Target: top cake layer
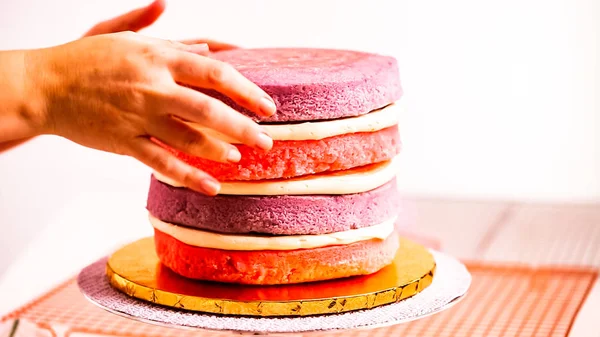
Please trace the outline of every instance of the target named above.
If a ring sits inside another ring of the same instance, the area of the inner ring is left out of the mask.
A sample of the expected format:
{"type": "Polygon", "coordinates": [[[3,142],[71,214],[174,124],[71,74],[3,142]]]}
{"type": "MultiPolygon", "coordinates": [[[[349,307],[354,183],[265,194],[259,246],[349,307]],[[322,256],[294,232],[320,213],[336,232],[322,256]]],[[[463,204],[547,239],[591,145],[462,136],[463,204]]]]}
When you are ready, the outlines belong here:
{"type": "Polygon", "coordinates": [[[277,107],[277,113],[270,117],[259,116],[239,106],[223,95],[212,91],[204,91],[210,95],[220,99],[242,113],[259,122],[286,122],[320,120],[328,120],[361,115],[395,102],[402,96],[402,91],[397,62],[394,58],[386,56],[354,51],[323,49],[293,48],[276,48],[274,49],[239,49],[214,53],[213,57],[230,64],[250,80],[260,87],[273,98],[277,107]]]}

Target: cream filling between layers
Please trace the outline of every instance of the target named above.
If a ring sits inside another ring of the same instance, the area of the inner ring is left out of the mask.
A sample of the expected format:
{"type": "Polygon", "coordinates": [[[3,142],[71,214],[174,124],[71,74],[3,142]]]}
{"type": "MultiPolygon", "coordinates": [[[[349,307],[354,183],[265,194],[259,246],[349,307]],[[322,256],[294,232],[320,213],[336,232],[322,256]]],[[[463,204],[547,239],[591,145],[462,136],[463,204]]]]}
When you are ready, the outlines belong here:
{"type": "MultiPolygon", "coordinates": [[[[402,103],[397,102],[360,116],[314,122],[308,122],[292,124],[262,125],[263,130],[274,140],[284,141],[295,140],[320,140],[326,138],[347,134],[363,132],[375,132],[398,124],[401,114],[405,110],[402,103]]],[[[242,142],[211,129],[192,123],[187,123],[193,128],[232,144],[240,144],[242,142]]]]}
{"type": "MultiPolygon", "coordinates": [[[[331,172],[286,179],[247,181],[231,181],[221,182],[221,189],[219,194],[224,195],[327,195],[336,195],[360,193],[367,192],[383,185],[390,181],[396,176],[398,169],[398,155],[392,159],[384,162],[342,171],[331,172]]],[[[185,186],[154,171],[155,178],[164,183],[176,187],[185,187],[185,186]]]]}
{"type": "Polygon", "coordinates": [[[384,240],[394,232],[395,218],[390,219],[378,225],[340,232],[327,234],[315,235],[264,236],[256,235],[236,235],[216,233],[180,226],[162,221],[149,214],[149,220],[154,228],[182,242],[192,246],[224,250],[248,251],[271,250],[285,250],[308,249],[337,245],[346,245],[362,241],[374,239],[384,240]]]}

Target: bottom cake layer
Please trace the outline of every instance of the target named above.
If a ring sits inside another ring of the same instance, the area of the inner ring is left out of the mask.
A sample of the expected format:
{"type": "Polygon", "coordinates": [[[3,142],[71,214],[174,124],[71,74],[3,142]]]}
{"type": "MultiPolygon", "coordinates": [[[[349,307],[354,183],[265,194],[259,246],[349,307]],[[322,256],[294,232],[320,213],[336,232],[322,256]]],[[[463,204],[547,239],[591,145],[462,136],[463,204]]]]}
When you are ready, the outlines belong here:
{"type": "Polygon", "coordinates": [[[371,274],[378,271],[391,263],[399,247],[399,241],[396,234],[392,234],[385,240],[374,239],[346,245],[329,246],[315,249],[305,249],[286,251],[231,251],[190,246],[160,231],[155,229],[155,247],[157,255],[163,264],[178,274],[188,278],[201,280],[230,283],[265,285],[288,284],[301,283],[334,279],[353,276],[371,274]]]}

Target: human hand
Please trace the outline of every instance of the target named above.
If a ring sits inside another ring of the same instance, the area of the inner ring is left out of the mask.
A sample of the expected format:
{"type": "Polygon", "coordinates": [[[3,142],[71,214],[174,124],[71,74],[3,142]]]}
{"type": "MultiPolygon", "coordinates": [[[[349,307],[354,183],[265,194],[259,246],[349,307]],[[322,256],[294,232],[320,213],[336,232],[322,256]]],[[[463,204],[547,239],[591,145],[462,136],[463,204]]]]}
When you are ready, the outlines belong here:
{"type": "MultiPolygon", "coordinates": [[[[98,35],[115,33],[125,31],[137,32],[153,24],[163,13],[166,5],[165,0],[154,0],[153,2],[144,7],[136,9],[124,14],[99,23],[95,25],[82,36],[87,37],[98,35]]],[[[210,52],[215,52],[238,48],[236,45],[209,39],[194,39],[192,40],[186,40],[181,42],[188,45],[197,44],[208,44],[210,52]]],[[[28,141],[33,137],[8,141],[0,141],[0,153],[15,147],[28,141]]]]}
{"type": "Polygon", "coordinates": [[[135,9],[129,12],[102,22],[98,23],[85,33],[84,37],[128,31],[137,32],[151,25],[163,14],[166,5],[165,0],[154,0],[153,2],[144,7],[135,9]]]}
{"type": "MultiPolygon", "coordinates": [[[[111,19],[101,22],[92,27],[89,31],[84,34],[84,37],[128,31],[137,32],[151,25],[161,16],[165,9],[166,5],[165,0],[155,0],[151,3],[144,7],[133,10],[127,13],[111,19]]],[[[199,44],[203,43],[208,45],[211,52],[214,52],[238,48],[238,46],[220,41],[209,39],[195,39],[179,41],[185,44],[199,44]]]]}
{"type": "Polygon", "coordinates": [[[58,47],[29,51],[26,56],[27,78],[26,88],[36,115],[30,118],[32,128],[40,134],[53,134],[61,136],[88,147],[134,157],[162,174],[208,195],[218,194],[219,183],[207,174],[182,162],[151,139],[156,139],[169,146],[190,154],[221,162],[237,162],[241,157],[236,147],[190,127],[182,121],[194,122],[236,139],[249,146],[269,150],[273,141],[250,119],[221,102],[190,88],[194,87],[215,90],[227,96],[240,105],[259,114],[269,116],[275,112],[275,105],[267,94],[227,64],[201,55],[208,52],[207,45],[189,45],[146,37],[130,32],[84,38],[58,47]]]}

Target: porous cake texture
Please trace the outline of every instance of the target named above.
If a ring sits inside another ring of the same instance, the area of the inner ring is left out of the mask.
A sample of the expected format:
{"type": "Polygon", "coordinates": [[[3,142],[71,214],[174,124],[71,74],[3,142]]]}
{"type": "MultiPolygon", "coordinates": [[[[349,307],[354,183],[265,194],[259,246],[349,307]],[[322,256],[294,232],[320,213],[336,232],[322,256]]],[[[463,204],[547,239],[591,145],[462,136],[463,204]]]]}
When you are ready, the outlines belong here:
{"type": "Polygon", "coordinates": [[[361,129],[343,128],[344,118],[365,115],[394,103],[403,96],[395,58],[361,52],[322,49],[283,48],[279,49],[241,49],[216,53],[213,57],[227,62],[274,98],[278,112],[272,117],[259,117],[236,105],[229,99],[210,91],[204,91],[263,124],[278,124],[277,128],[295,131],[299,122],[311,121],[332,132],[322,137],[313,136],[311,132],[302,133],[302,137],[276,139],[272,150],[267,152],[236,144],[242,155],[241,162],[234,164],[217,163],[169,149],[184,161],[207,172],[223,182],[254,181],[245,189],[209,197],[158,177],[152,177],[147,202],[148,213],[168,226],[164,233],[154,221],[156,251],[161,263],[183,277],[218,282],[265,285],[287,284],[320,281],[375,273],[392,262],[400,244],[393,224],[398,215],[399,198],[394,175],[381,175],[373,164],[394,160],[402,148],[396,119],[379,120],[381,115],[373,114],[351,120],[361,129]],[[362,193],[345,192],[353,189],[340,189],[340,184],[354,185],[349,170],[361,168],[361,176],[375,183],[362,193]],[[296,188],[305,188],[297,182],[318,175],[322,189],[299,191],[286,188],[293,177],[296,188]],[[302,241],[302,245],[276,245],[278,235],[302,241]],[[277,180],[277,195],[269,195],[260,184],[277,180]],[[249,249],[238,247],[243,240],[249,249]],[[208,237],[215,241],[214,245],[207,244],[208,237]],[[191,235],[201,239],[187,240],[191,235]],[[260,239],[261,245],[252,242],[260,239]]]}
{"type": "Polygon", "coordinates": [[[376,225],[393,218],[398,214],[399,198],[395,180],[373,190],[364,193],[340,195],[292,195],[270,196],[242,196],[220,195],[211,197],[183,188],[172,187],[152,177],[148,198],[147,208],[153,216],[165,222],[214,232],[234,234],[258,233],[276,235],[313,235],[339,232],[376,225]]]}
{"type": "Polygon", "coordinates": [[[278,48],[274,49],[245,49],[220,52],[215,54],[215,58],[230,64],[246,77],[260,87],[275,100],[278,112],[270,117],[261,117],[232,102],[229,98],[212,91],[205,91],[210,95],[218,98],[255,120],[263,122],[287,122],[328,120],[361,115],[399,100],[403,94],[396,58],[357,51],[302,48],[278,48]]]}
{"type": "Polygon", "coordinates": [[[289,178],[319,173],[344,170],[389,160],[396,156],[401,151],[401,143],[397,126],[377,131],[346,134],[318,140],[288,141],[275,141],[272,149],[268,152],[254,149],[244,145],[237,145],[243,158],[237,163],[220,163],[187,154],[171,148],[169,150],[186,163],[201,169],[221,181],[260,180],[270,179],[289,178]]]}
{"type": "Polygon", "coordinates": [[[370,274],[379,270],[389,264],[393,259],[399,246],[399,239],[395,236],[391,236],[384,240],[367,240],[345,245],[338,245],[319,248],[281,251],[233,251],[190,246],[155,229],[156,252],[162,263],[178,274],[189,278],[230,283],[268,285],[301,283],[341,278],[351,276],[370,274]]]}

